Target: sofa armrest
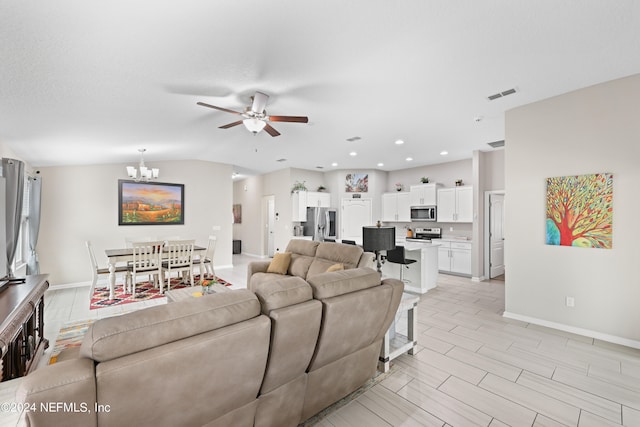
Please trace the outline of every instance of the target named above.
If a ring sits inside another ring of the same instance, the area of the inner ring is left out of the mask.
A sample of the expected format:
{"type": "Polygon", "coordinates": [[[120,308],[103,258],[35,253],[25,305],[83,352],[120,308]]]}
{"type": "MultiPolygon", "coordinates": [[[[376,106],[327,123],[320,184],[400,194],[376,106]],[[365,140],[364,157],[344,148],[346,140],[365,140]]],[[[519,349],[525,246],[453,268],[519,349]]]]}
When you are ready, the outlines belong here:
{"type": "Polygon", "coordinates": [[[270,261],[253,261],[248,264],[247,271],[247,289],[251,289],[250,283],[251,281],[251,276],[256,273],[262,272],[266,272],[270,264],[270,261]]]}
{"type": "Polygon", "coordinates": [[[359,261],[357,268],[361,268],[363,267],[375,269],[376,268],[375,255],[374,253],[370,252],[363,252],[359,261]]]}
{"type": "Polygon", "coordinates": [[[97,426],[97,417],[95,412],[96,400],[96,385],[94,361],[87,358],[77,358],[41,368],[31,373],[23,379],[16,393],[16,401],[24,404],[25,410],[22,415],[25,425],[30,426],[97,426]]]}

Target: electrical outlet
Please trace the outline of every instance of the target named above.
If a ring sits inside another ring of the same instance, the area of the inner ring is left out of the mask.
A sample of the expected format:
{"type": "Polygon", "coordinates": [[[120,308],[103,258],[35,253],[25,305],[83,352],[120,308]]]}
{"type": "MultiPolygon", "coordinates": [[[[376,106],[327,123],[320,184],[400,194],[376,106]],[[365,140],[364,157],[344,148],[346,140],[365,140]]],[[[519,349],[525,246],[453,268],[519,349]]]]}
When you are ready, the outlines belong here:
{"type": "Polygon", "coordinates": [[[567,296],[566,299],[566,306],[569,307],[574,307],[575,305],[575,301],[574,297],[571,297],[567,296]]]}

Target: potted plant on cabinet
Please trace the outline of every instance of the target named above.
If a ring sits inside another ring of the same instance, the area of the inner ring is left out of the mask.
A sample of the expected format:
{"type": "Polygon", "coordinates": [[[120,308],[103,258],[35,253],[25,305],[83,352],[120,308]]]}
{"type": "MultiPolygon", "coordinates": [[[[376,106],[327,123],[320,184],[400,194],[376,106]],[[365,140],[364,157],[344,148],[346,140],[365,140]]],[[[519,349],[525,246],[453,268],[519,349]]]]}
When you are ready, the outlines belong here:
{"type": "Polygon", "coordinates": [[[421,183],[429,183],[429,178],[424,176],[420,178],[421,183]]]}

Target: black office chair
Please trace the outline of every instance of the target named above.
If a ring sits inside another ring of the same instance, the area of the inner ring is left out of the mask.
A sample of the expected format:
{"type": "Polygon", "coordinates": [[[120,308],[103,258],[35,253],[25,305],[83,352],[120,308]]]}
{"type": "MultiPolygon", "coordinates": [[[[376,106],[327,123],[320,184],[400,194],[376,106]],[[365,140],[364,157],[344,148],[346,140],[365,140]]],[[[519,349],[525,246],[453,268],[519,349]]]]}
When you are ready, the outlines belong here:
{"type": "Polygon", "coordinates": [[[356,245],[356,242],[352,240],[342,240],[340,241],[344,244],[347,244],[356,245]]]}
{"type": "Polygon", "coordinates": [[[405,258],[405,250],[404,246],[397,246],[392,250],[387,250],[386,261],[394,263],[400,264],[400,280],[404,282],[404,268],[408,268],[410,264],[417,262],[417,260],[413,259],[409,259],[405,258]]]}

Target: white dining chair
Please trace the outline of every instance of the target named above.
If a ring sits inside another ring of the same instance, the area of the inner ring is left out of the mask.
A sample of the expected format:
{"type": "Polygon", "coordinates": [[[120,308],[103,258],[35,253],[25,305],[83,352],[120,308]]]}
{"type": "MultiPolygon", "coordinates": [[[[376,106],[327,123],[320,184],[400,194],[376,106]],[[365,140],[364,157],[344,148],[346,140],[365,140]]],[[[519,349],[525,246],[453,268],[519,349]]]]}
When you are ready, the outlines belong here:
{"type": "Polygon", "coordinates": [[[133,242],[133,254],[131,266],[133,275],[131,284],[132,294],[135,298],[135,291],[137,275],[142,274],[153,276],[154,287],[160,285],[160,292],[162,292],[162,253],[164,241],[151,241],[149,242],[133,242]]]}
{"type": "MultiPolygon", "coordinates": [[[[185,276],[189,276],[190,285],[194,286],[193,276],[192,272],[193,266],[193,251],[195,244],[195,240],[171,240],[166,243],[165,248],[165,259],[162,266],[166,273],[167,290],[170,290],[171,282],[171,274],[173,271],[182,273],[182,280],[185,281],[185,276]]],[[[160,291],[163,292],[162,285],[161,286],[160,291]]]]}
{"type": "Polygon", "coordinates": [[[128,236],[130,237],[125,237],[125,247],[128,248],[132,248],[134,243],[139,242],[151,242],[159,240],[157,237],[153,236],[136,236],[138,237],[128,236]]]}
{"type": "MultiPolygon", "coordinates": [[[[89,255],[91,265],[92,275],[92,281],[89,294],[92,298],[99,275],[105,275],[109,276],[110,272],[108,268],[100,268],[97,263],[92,247],[91,241],[86,241],[85,244],[87,248],[89,255]]],[[[117,266],[115,272],[116,273],[125,273],[123,288],[126,292],[127,287],[127,283],[131,281],[131,268],[128,266],[117,266]]]]}
{"type": "Polygon", "coordinates": [[[194,267],[198,265],[199,271],[199,283],[202,283],[207,273],[211,275],[215,279],[215,271],[213,261],[214,256],[216,247],[217,237],[211,234],[208,238],[208,242],[206,250],[203,255],[198,255],[193,261],[194,267]]]}

